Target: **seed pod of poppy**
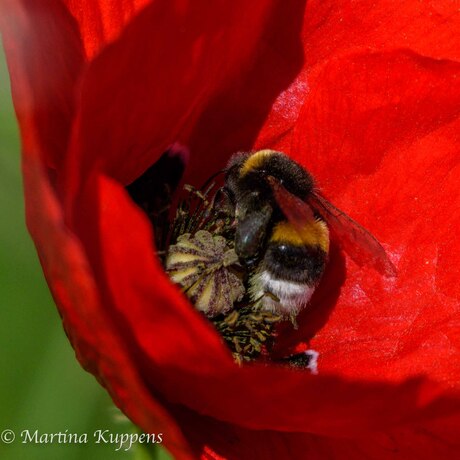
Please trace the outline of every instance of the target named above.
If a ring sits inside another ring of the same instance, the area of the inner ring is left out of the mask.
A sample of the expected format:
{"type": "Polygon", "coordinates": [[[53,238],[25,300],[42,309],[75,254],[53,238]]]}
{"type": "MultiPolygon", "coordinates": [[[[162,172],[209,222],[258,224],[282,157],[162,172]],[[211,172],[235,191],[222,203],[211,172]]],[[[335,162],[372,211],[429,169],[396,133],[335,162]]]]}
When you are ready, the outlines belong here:
{"type": "Polygon", "coordinates": [[[227,240],[221,236],[212,235],[208,231],[200,230],[194,235],[186,233],[180,236],[175,244],[170,246],[166,262],[166,269],[173,281],[181,286],[198,310],[202,311],[210,317],[230,311],[235,301],[241,300],[245,291],[241,279],[228,268],[238,260],[234,249],[230,247],[227,240]]]}

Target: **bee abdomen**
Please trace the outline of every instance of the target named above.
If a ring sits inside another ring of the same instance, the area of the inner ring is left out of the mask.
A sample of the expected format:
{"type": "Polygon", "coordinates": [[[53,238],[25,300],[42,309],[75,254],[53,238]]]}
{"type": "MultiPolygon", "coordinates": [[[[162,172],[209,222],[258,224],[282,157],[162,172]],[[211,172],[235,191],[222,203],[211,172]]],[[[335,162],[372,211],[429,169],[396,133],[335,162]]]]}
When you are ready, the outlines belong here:
{"type": "Polygon", "coordinates": [[[258,302],[262,309],[288,316],[296,315],[309,301],[324,271],[327,259],[327,253],[318,246],[299,246],[279,242],[270,244],[256,274],[253,275],[250,281],[250,294],[252,299],[258,302]]]}
{"type": "Polygon", "coordinates": [[[282,280],[304,283],[312,286],[317,284],[323,273],[325,268],[327,258],[327,254],[320,246],[299,246],[286,243],[277,242],[269,245],[263,261],[264,270],[268,271],[273,277],[282,280]]]}

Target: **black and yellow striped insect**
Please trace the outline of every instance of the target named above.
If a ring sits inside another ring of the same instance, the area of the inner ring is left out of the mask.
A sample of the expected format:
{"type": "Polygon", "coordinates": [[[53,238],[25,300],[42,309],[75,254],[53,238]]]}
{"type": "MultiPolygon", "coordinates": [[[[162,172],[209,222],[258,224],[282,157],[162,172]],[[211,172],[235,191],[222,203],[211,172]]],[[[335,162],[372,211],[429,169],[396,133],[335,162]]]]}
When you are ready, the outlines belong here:
{"type": "Polygon", "coordinates": [[[395,275],[395,269],[380,243],[364,228],[326,200],[317,190],[312,176],[300,165],[281,152],[270,150],[261,150],[254,153],[240,153],[233,156],[226,169],[225,184],[222,190],[233,207],[236,227],[234,246],[240,262],[250,273],[249,292],[252,299],[263,310],[274,312],[293,319],[309,301],[324,272],[328,257],[330,233],[337,237],[341,246],[357,263],[370,265],[386,276],[395,275]]]}

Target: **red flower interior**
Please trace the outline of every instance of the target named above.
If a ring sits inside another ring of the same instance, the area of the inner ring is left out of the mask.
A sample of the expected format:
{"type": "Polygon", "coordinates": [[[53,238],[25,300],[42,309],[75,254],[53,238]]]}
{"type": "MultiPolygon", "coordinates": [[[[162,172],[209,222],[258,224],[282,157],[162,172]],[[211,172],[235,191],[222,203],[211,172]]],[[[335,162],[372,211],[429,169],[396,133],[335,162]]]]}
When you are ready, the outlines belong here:
{"type": "Polygon", "coordinates": [[[313,457],[388,458],[389,452],[408,453],[404,458],[432,458],[434,452],[452,452],[459,407],[458,260],[458,208],[460,73],[458,37],[459,14],[442,1],[422,6],[413,1],[397,7],[388,1],[344,3],[283,1],[232,2],[170,1],[142,2],[88,2],[79,9],[76,2],[49,1],[46,8],[27,0],[3,2],[1,25],[11,73],[13,92],[23,140],[27,221],[69,336],[82,364],[107,387],[115,402],[146,431],[166,431],[165,443],[178,458],[190,458],[192,451],[213,459],[211,451],[227,458],[313,457]],[[358,267],[340,251],[340,242],[334,241],[328,270],[310,305],[299,317],[300,328],[282,327],[277,345],[280,355],[306,342],[319,353],[319,375],[259,364],[238,367],[210,323],[198,314],[165,274],[154,252],[151,225],[123,188],[142,173],[176,140],[188,146],[191,152],[187,181],[197,184],[224,165],[232,152],[264,147],[281,149],[312,171],[328,198],[379,237],[399,271],[397,279],[385,278],[367,267],[358,267]]]}

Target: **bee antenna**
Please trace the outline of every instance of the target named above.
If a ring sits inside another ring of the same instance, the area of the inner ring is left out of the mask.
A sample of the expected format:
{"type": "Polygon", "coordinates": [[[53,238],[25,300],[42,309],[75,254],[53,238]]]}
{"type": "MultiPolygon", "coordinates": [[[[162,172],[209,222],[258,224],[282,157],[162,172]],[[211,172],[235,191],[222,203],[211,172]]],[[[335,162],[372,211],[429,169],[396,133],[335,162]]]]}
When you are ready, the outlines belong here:
{"type": "Polygon", "coordinates": [[[218,171],[210,176],[203,184],[200,188],[201,191],[207,188],[212,181],[218,176],[226,172],[226,169],[221,169],[223,170],[218,171]]]}

